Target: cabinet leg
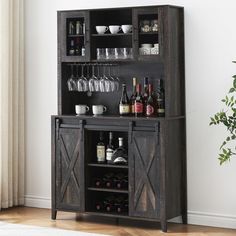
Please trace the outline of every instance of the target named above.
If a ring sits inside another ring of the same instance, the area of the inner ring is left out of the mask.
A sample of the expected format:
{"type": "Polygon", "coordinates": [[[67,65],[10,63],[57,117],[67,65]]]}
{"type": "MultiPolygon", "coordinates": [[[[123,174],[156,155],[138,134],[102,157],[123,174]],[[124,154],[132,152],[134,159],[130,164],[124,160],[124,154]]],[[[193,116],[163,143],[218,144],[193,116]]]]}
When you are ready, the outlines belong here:
{"type": "Polygon", "coordinates": [[[57,210],[52,209],[51,212],[51,216],[52,220],[56,220],[57,212],[57,210]]]}
{"type": "Polygon", "coordinates": [[[161,220],[160,224],[161,222],[161,229],[163,232],[167,232],[167,221],[165,220],[161,220]]]}
{"type": "Polygon", "coordinates": [[[188,212],[184,212],[182,215],[182,223],[184,224],[188,224],[187,213],[188,212]]]}

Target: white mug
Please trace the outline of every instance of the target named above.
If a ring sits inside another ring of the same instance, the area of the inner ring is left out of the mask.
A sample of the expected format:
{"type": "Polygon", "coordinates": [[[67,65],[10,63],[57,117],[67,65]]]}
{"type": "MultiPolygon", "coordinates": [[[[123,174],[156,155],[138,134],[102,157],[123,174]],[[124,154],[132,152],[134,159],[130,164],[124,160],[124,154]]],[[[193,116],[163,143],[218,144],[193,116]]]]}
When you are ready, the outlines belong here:
{"type": "Polygon", "coordinates": [[[132,25],[122,25],[121,28],[124,34],[125,33],[130,33],[132,30],[132,25]]]}
{"type": "Polygon", "coordinates": [[[108,110],[107,109],[105,106],[101,105],[93,105],[92,107],[92,111],[94,115],[101,115],[108,110]]]}
{"type": "Polygon", "coordinates": [[[108,27],[106,26],[96,26],[96,30],[98,34],[104,34],[108,29],[108,27]]]}
{"type": "Polygon", "coordinates": [[[119,32],[121,29],[122,28],[118,25],[111,25],[110,24],[109,29],[111,33],[111,34],[115,34],[119,32]]]}
{"type": "Polygon", "coordinates": [[[77,115],[87,114],[85,113],[89,111],[89,107],[86,105],[75,105],[75,110],[77,115]]]}

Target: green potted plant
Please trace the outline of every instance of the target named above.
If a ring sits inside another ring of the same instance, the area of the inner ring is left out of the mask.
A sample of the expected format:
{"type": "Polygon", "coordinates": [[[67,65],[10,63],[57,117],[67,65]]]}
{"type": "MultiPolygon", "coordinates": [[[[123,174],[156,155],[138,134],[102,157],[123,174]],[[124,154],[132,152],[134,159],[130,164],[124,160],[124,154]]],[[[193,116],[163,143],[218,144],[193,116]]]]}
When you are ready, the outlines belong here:
{"type": "MultiPolygon", "coordinates": [[[[227,161],[229,161],[232,156],[236,155],[236,146],[234,142],[235,142],[236,138],[236,99],[234,96],[236,93],[236,75],[232,75],[233,80],[233,84],[225,98],[221,100],[224,104],[225,108],[218,112],[213,116],[209,119],[211,119],[210,125],[219,125],[221,124],[225,126],[227,130],[228,134],[227,136],[220,147],[219,160],[221,165],[227,161]]],[[[233,61],[233,63],[236,63],[236,61],[233,61]]]]}

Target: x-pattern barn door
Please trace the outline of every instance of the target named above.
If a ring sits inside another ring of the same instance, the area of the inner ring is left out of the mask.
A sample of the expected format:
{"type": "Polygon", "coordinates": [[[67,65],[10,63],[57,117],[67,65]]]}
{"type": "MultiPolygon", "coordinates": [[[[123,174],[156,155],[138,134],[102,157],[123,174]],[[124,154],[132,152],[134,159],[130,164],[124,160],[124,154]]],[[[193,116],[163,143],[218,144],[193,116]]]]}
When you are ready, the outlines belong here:
{"type": "Polygon", "coordinates": [[[157,218],[159,215],[159,177],[158,160],[159,162],[158,153],[158,136],[157,132],[147,132],[133,131],[130,139],[129,158],[129,181],[130,185],[129,187],[130,191],[130,212],[129,210],[131,216],[135,216],[151,218],[157,218]]]}
{"type": "Polygon", "coordinates": [[[81,165],[82,151],[81,138],[81,134],[80,129],[72,129],[61,128],[59,131],[57,151],[58,152],[57,156],[58,158],[56,161],[57,170],[56,174],[57,184],[57,202],[59,206],[69,207],[68,209],[73,206],[73,209],[77,208],[79,211],[81,208],[81,199],[82,183],[81,179],[83,179],[81,165]]]}

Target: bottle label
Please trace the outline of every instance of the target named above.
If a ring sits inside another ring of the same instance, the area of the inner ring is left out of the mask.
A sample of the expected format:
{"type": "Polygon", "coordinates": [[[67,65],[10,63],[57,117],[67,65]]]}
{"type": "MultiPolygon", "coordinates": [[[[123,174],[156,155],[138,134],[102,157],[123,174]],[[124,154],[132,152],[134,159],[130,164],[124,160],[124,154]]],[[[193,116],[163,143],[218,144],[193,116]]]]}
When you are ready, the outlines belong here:
{"type": "Polygon", "coordinates": [[[165,109],[157,109],[158,114],[159,113],[163,113],[161,114],[165,113],[165,109]]]}
{"type": "Polygon", "coordinates": [[[135,113],[143,113],[143,104],[139,102],[135,102],[134,109],[135,109],[135,113]]]}
{"type": "Polygon", "coordinates": [[[135,112],[135,108],[134,104],[132,104],[131,109],[131,113],[134,114],[135,112]]]}
{"type": "Polygon", "coordinates": [[[125,105],[121,104],[120,104],[119,109],[119,113],[122,114],[129,114],[130,110],[130,106],[126,104],[125,105]]]}
{"type": "Polygon", "coordinates": [[[146,110],[146,115],[149,116],[154,114],[154,107],[150,105],[147,105],[146,110]]]}
{"type": "Polygon", "coordinates": [[[104,162],[105,160],[105,146],[97,146],[97,161],[100,162],[104,162]]]}
{"type": "Polygon", "coordinates": [[[111,161],[112,160],[112,156],[114,151],[112,149],[108,148],[107,147],[106,154],[106,159],[107,161],[111,161]]]}

